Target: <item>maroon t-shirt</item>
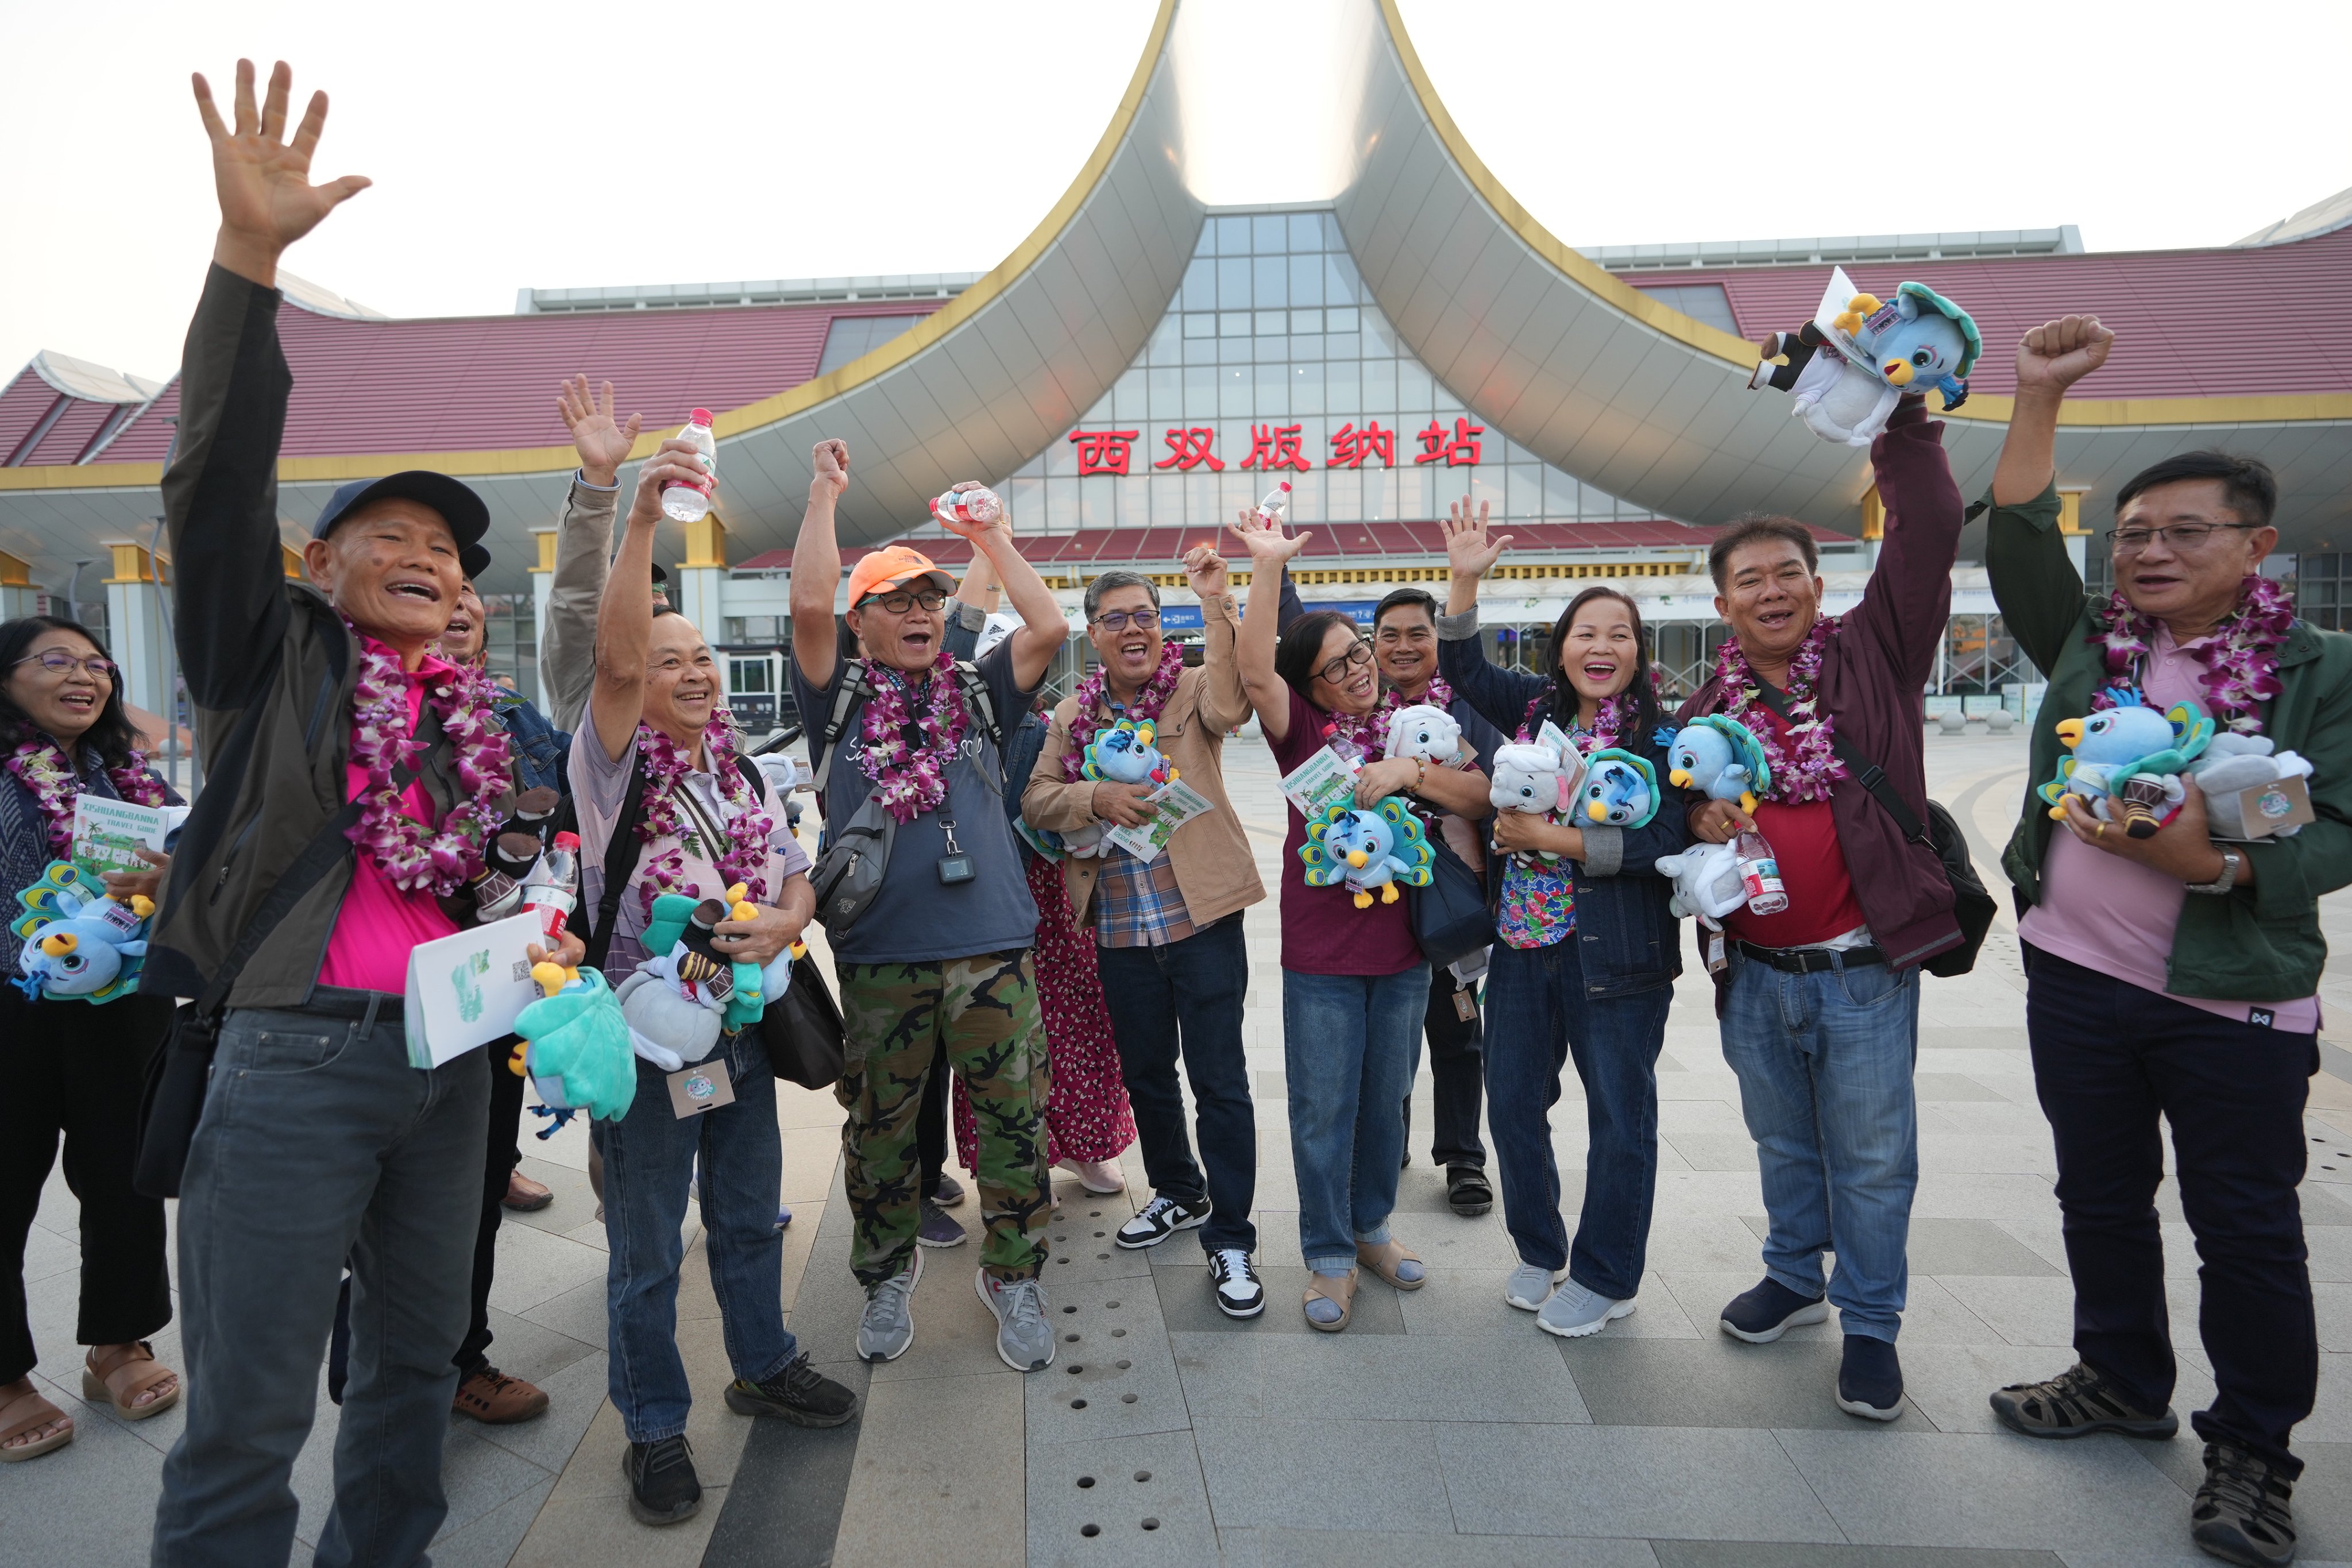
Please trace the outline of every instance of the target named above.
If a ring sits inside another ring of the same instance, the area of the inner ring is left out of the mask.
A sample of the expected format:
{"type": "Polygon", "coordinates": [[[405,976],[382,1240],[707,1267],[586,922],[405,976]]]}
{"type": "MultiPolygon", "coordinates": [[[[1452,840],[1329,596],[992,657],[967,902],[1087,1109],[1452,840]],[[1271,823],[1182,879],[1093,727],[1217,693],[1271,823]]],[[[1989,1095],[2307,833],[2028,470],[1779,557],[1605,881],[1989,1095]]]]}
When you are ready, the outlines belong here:
{"type": "MultiPolygon", "coordinates": [[[[1398,973],[1423,961],[1411,927],[1408,901],[1402,892],[1394,903],[1374,902],[1368,910],[1355,908],[1353,892],[1343,885],[1308,887],[1298,851],[1306,841],[1306,821],[1286,800],[1287,832],[1279,872],[1283,969],[1305,973],[1371,976],[1398,973]]],[[[1281,773],[1286,776],[1326,743],[1323,731],[1330,716],[1291,691],[1287,736],[1269,744],[1281,773]]]]}

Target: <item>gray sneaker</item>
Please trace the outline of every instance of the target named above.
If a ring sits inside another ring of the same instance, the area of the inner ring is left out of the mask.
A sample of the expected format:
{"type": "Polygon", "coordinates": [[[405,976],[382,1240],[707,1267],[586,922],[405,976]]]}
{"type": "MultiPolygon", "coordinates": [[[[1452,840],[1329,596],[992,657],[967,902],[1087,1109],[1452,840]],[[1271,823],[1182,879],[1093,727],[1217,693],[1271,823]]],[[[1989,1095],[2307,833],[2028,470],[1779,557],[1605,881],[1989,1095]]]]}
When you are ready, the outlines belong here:
{"type": "Polygon", "coordinates": [[[1537,1311],[1552,1293],[1559,1276],[1555,1271],[1522,1262],[1508,1276],[1506,1282],[1506,1298],[1508,1304],[1522,1310],[1537,1311]]]}
{"type": "Polygon", "coordinates": [[[967,1239],[967,1234],[961,1223],[931,1199],[921,1199],[919,1203],[919,1226],[917,1240],[919,1247],[942,1248],[963,1245],[967,1239]]]}
{"type": "Polygon", "coordinates": [[[1598,1332],[1612,1320],[1630,1315],[1635,1309],[1633,1300],[1612,1300],[1570,1280],[1564,1281],[1544,1304],[1538,1315],[1538,1326],[1547,1332],[1564,1338],[1581,1337],[1598,1332]]]}
{"type": "Polygon", "coordinates": [[[975,1291],[1000,1321],[996,1348],[1001,1358],[1017,1372],[1033,1372],[1052,1364],[1055,1353],[1051,1330],[1047,1322],[1043,1286],[1034,1279],[1009,1282],[997,1279],[982,1268],[975,1275],[975,1291]]]}
{"type": "Polygon", "coordinates": [[[910,1300],[922,1270],[924,1253],[917,1249],[908,1268],[871,1289],[859,1328],[856,1344],[860,1358],[873,1363],[895,1360],[910,1347],[914,1333],[910,1300]]]}

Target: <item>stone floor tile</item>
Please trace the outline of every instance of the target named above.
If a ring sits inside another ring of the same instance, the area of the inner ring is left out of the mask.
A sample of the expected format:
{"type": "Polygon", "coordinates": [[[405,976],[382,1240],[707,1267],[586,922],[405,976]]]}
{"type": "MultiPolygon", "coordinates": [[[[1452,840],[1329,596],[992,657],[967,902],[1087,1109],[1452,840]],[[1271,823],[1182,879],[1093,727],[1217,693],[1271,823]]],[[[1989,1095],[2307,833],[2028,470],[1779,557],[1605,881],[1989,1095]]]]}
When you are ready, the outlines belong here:
{"type": "MultiPolygon", "coordinates": [[[[2074,1288],[2071,1279],[1948,1275],[1935,1281],[2011,1344],[2072,1345],[2074,1333],[2074,1288]]],[[[2177,1348],[2197,1345],[2197,1281],[2193,1279],[2172,1279],[2166,1281],[2172,1334],[2177,1348]]]]}
{"type": "Polygon", "coordinates": [[[21,1279],[28,1285],[60,1274],[78,1273],[81,1262],[78,1235],[63,1235],[36,1223],[27,1233],[21,1279]]]}
{"type": "Polygon", "coordinates": [[[1032,1568],[1090,1568],[1098,1563],[1196,1565],[1214,1561],[1218,1545],[1193,1436],[1187,1430],[1070,1443],[1032,1442],[1026,1459],[1027,1560],[1032,1568]]]}
{"type": "Polygon", "coordinates": [[[1022,1379],[1011,1374],[874,1384],[861,1420],[861,1436],[835,1543],[835,1561],[844,1563],[931,1563],[1018,1568],[1024,1560],[1025,1492],[1022,1379]]]}
{"type": "MultiPolygon", "coordinates": [[[[1267,1302],[1265,1310],[1255,1319],[1227,1319],[1212,1301],[1206,1265],[1154,1268],[1152,1278],[1157,1286],[1164,1320],[1172,1332],[1327,1335],[1307,1324],[1302,1304],[1310,1276],[1305,1268],[1263,1267],[1258,1270],[1267,1302]]],[[[1406,1331],[1401,1306],[1410,1293],[1397,1292],[1367,1274],[1361,1274],[1344,1336],[1398,1335],[1406,1331]]]]}
{"type": "Polygon", "coordinates": [[[550,1395],[549,1409],[530,1422],[501,1426],[481,1426],[463,1417],[453,1417],[453,1430],[472,1430],[484,1439],[558,1475],[571,1459],[607,1395],[609,1377],[607,1358],[602,1351],[591,1351],[550,1374],[530,1379],[550,1395]]]}
{"type": "Polygon", "coordinates": [[[1559,1538],[1516,1538],[1499,1535],[1317,1531],[1267,1528],[1253,1531],[1255,1548],[1267,1568],[1657,1568],[1651,1542],[1636,1540],[1566,1540],[1559,1538]]]}
{"type": "MultiPolygon", "coordinates": [[[[1604,1333],[1580,1339],[1552,1341],[1573,1377],[1594,1422],[1602,1426],[1734,1428],[1807,1427],[1849,1430],[1856,1422],[1833,1402],[1843,1345],[1830,1342],[1785,1340],[1769,1345],[1748,1345],[1719,1333],[1686,1341],[1624,1339],[1604,1333]]],[[[1933,1430],[1924,1415],[1907,1403],[1894,1429],[1933,1430]]]]}
{"type": "Polygon", "coordinates": [[[501,1217],[501,1230],[509,1226],[523,1226],[558,1235],[593,1224],[597,1200],[583,1168],[576,1168],[541,1156],[541,1144],[531,1135],[532,1126],[527,1119],[522,1140],[524,1156],[520,1166],[520,1173],[551,1188],[555,1196],[545,1208],[529,1212],[506,1209],[501,1217]]]}
{"type": "Polygon", "coordinates": [[[1590,1420],[1581,1398],[1547,1336],[1529,1342],[1412,1335],[1402,1341],[1321,1336],[1310,1345],[1282,1338],[1178,1334],[1171,1336],[1189,1408],[1196,1420],[1242,1418],[1420,1421],[1514,1421],[1532,1424],[1575,1423],[1590,1420]]]}
{"type": "Polygon", "coordinates": [[[1466,1218],[1448,1212],[1434,1214],[1393,1214],[1389,1224],[1392,1237],[1432,1268],[1498,1268],[1506,1271],[1516,1264],[1517,1254],[1502,1224],[1500,1202],[1486,1215],[1466,1218]]]}
{"type": "Polygon", "coordinates": [[[1499,1534],[1834,1542],[1844,1538],[1770,1432],[1617,1426],[1526,1426],[1477,1423],[1446,1426],[1438,1447],[1457,1527],[1499,1534]]]}
{"type": "Polygon", "coordinates": [[[2352,1226],[2352,1194],[2331,1184],[2315,1183],[2307,1180],[2298,1190],[2305,1229],[2322,1226],[2352,1226]]]}
{"type": "Polygon", "coordinates": [[[1960,1101],[2006,1102],[2005,1097],[1966,1073],[1921,1071],[1914,1075],[1916,1097],[1924,1107],[1931,1103],[1960,1101]]]}
{"type": "Polygon", "coordinates": [[[1661,1132],[1662,1143],[1670,1146],[1692,1170],[1703,1171],[1755,1171],[1759,1167],[1753,1140],[1744,1131],[1709,1133],[1678,1132],[1670,1135],[1661,1132]]]}
{"type": "Polygon", "coordinates": [[[2054,1150],[2047,1132],[2038,1136],[1996,1136],[1970,1133],[1938,1133],[1922,1128],[1917,1140],[1920,1169],[1923,1174],[2030,1174],[2055,1180],[2056,1165],[2054,1150]]]}
{"type": "Polygon", "coordinates": [[[525,1226],[501,1226],[491,1290],[491,1305],[518,1315],[593,1280],[601,1286],[609,1267],[605,1252],[525,1226]]]}
{"type": "Polygon", "coordinates": [[[1023,1375],[1026,1427],[1032,1443],[1065,1444],[1183,1429],[1190,1422],[1186,1399],[1179,1381],[1173,1348],[1149,1279],[1097,1282],[1072,1287],[1053,1298],[1048,1318],[1055,1336],[1054,1364],[1045,1370],[1023,1375]]]}
{"type": "Polygon", "coordinates": [[[459,1427],[454,1418],[443,1451],[443,1484],[449,1509],[441,1533],[453,1533],[489,1516],[509,1500],[529,1492],[543,1492],[555,1480],[558,1470],[537,1464],[487,1439],[481,1429],[470,1423],[459,1427]]]}
{"type": "MultiPolygon", "coordinates": [[[[1261,1201],[1250,1216],[1255,1228],[1258,1245],[1253,1258],[1262,1268],[1304,1268],[1304,1258],[1299,1247],[1298,1215],[1294,1194],[1287,1208],[1266,1207],[1263,1201],[1266,1196],[1263,1179],[1258,1189],[1261,1201]]],[[[1155,1268],[1204,1266],[1205,1257],[1201,1248],[1197,1231],[1180,1232],[1156,1246],[1137,1252],[1155,1268]]]]}
{"type": "MultiPolygon", "coordinates": [[[[1398,1296],[1408,1332],[1418,1334],[1520,1337],[1542,1332],[1535,1327],[1535,1314],[1508,1305],[1502,1293],[1507,1269],[1433,1269],[1423,1290],[1398,1296]]],[[[1611,1322],[1603,1332],[1604,1338],[1692,1338],[1699,1331],[1662,1281],[1654,1275],[1644,1277],[1634,1313],[1611,1322]]]]}
{"type": "Polygon", "coordinates": [[[155,1506],[161,1491],[161,1455],[125,1428],[85,1410],[60,1387],[37,1376],[43,1394],[77,1420],[75,1441],[37,1458],[8,1464],[0,1473],[0,1561],[14,1564],[142,1564],[147,1563],[155,1506]]]}
{"type": "Polygon", "coordinates": [[[596,1349],[603,1350],[607,1341],[609,1325],[606,1282],[601,1275],[512,1316],[596,1349]]]}
{"type": "Polygon", "coordinates": [[[1679,1100],[1661,1103],[1657,1128],[1661,1135],[1679,1140],[1685,1134],[1708,1134],[1748,1139],[1749,1133],[1737,1100],[1679,1100]]]}
{"type": "Polygon", "coordinates": [[[533,1524],[556,1483],[552,1473],[463,1527],[446,1531],[432,1544],[431,1554],[435,1568],[506,1568],[533,1524]]]}
{"type": "MultiPolygon", "coordinates": [[[[1439,1429],[1433,1425],[1394,1421],[1353,1421],[1326,1417],[1313,1420],[1195,1420],[1193,1434],[1218,1528],[1265,1526],[1308,1530],[1409,1531],[1445,1534],[1455,1528],[1441,1468],[1439,1429]]],[[[1449,1445],[1461,1427],[1444,1427],[1449,1445]]]]}
{"type": "Polygon", "coordinates": [[[2160,1553],[2179,1547],[2182,1498],[2178,1488],[2139,1459],[2129,1438],[2105,1436],[2040,1444],[2007,1434],[1784,1431],[1774,1434],[1849,1539],[1861,1543],[1905,1546],[1959,1545],[2054,1550],[2073,1547],[2160,1553]]]}
{"type": "Polygon", "coordinates": [[[1742,1542],[1688,1542],[1661,1541],[1652,1543],[1660,1568],[2061,1568],[2060,1556],[2047,1552],[1949,1547],[1935,1548],[1778,1543],[1742,1542]]]}
{"type": "Polygon", "coordinates": [[[1759,1237],[1739,1219],[1719,1212],[1705,1216],[1659,1215],[1654,1219],[1648,1249],[1648,1265],[1653,1271],[1668,1276],[1706,1273],[1748,1273],[1750,1285],[1761,1273],[1759,1237]]]}
{"type": "Polygon", "coordinates": [[[596,1344],[585,1342],[542,1323],[491,1307],[488,1310],[491,1342],[485,1353],[489,1361],[508,1374],[542,1384],[575,1362],[601,1352],[604,1338],[600,1332],[596,1344]]]}

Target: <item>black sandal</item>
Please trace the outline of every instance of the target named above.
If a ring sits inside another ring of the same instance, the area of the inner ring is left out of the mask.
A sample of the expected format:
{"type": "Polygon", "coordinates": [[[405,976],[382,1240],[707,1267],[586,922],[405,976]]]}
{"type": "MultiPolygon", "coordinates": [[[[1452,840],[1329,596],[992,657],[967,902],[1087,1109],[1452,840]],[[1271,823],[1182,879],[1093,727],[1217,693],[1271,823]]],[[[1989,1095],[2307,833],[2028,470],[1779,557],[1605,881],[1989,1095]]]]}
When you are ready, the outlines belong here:
{"type": "Polygon", "coordinates": [[[1447,1169],[1447,1192],[1449,1205],[1456,1215],[1467,1217],[1481,1216],[1491,1210],[1495,1197],[1482,1170],[1475,1166],[1454,1165],[1447,1169]]]}

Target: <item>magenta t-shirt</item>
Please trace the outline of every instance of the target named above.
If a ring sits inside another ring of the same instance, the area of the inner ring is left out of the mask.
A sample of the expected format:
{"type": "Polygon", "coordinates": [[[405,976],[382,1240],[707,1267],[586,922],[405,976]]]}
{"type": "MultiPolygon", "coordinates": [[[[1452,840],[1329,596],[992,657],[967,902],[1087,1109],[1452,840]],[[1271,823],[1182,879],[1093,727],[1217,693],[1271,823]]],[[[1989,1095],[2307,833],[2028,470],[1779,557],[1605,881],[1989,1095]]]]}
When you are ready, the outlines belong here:
{"type": "MultiPolygon", "coordinates": [[[[457,929],[429,889],[407,891],[396,888],[364,852],[356,855],[352,879],[341,906],[318,978],[320,984],[387,993],[397,997],[404,993],[409,952],[416,945],[455,933],[457,929]]],[[[404,674],[412,735],[420,722],[427,683],[456,673],[453,666],[429,654],[416,671],[404,674]]],[[[436,820],[420,776],[402,798],[403,814],[429,825],[436,820]]],[[[347,763],[345,800],[355,797],[366,784],[366,771],[356,761],[347,763]]]]}
{"type": "MultiPolygon", "coordinates": [[[[1306,821],[1286,800],[1287,830],[1280,870],[1281,967],[1302,973],[1374,976],[1398,973],[1423,962],[1412,931],[1407,898],[1402,893],[1393,904],[1376,900],[1369,909],[1355,908],[1353,892],[1342,885],[1322,888],[1308,887],[1298,851],[1306,841],[1306,821]]],[[[1281,773],[1286,776],[1326,743],[1323,732],[1330,716],[1291,690],[1288,731],[1283,742],[1268,743],[1281,773]]]]}
{"type": "MultiPolygon", "coordinates": [[[[2040,900],[2021,921],[2019,936],[2038,948],[2204,1011],[2246,1023],[2252,1010],[2270,1011],[2276,1029],[2300,1034],[2317,1030],[2321,1016],[2316,996],[2273,1002],[2226,1001],[2173,994],[2168,991],[2168,964],[2188,889],[2175,878],[2080,843],[2064,826],[2054,826],[2042,871],[2040,900]]],[[[2197,660],[2176,646],[2168,628],[2159,627],[2141,676],[2146,699],[2159,710],[2187,700],[2204,703],[2197,660]]]]}

